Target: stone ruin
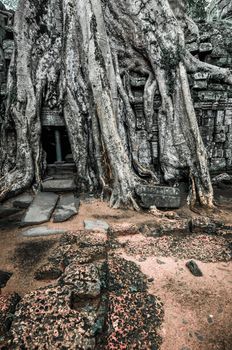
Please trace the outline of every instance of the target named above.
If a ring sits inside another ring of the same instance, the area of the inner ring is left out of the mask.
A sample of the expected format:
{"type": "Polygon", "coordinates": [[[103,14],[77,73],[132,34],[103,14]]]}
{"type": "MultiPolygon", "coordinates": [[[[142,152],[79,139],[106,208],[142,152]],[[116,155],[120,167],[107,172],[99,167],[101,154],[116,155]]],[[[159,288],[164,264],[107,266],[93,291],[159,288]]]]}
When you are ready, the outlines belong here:
{"type": "Polygon", "coordinates": [[[208,18],[211,20],[219,20],[221,19],[232,20],[232,2],[229,0],[212,0],[208,7],[208,18]]]}
{"type": "MultiPolygon", "coordinates": [[[[232,168],[232,87],[209,78],[208,73],[189,74],[190,86],[201,134],[208,153],[210,171],[213,175],[224,172],[230,172],[232,168]]],[[[219,21],[219,19],[230,19],[232,14],[231,1],[223,0],[211,4],[208,10],[210,21],[199,20],[198,25],[201,35],[191,35],[186,38],[187,47],[191,53],[202,61],[226,68],[232,68],[232,28],[229,21],[219,21]]],[[[161,104],[161,99],[157,91],[154,97],[154,114],[150,120],[146,120],[144,112],[143,99],[146,77],[134,72],[127,78],[130,98],[136,117],[136,132],[138,148],[138,159],[141,164],[150,164],[151,169],[162,178],[159,162],[159,142],[158,111],[161,104]]],[[[75,168],[64,120],[62,110],[53,109],[49,106],[43,106],[41,114],[41,120],[43,128],[42,142],[46,159],[44,167],[46,176],[74,174],[75,168]]],[[[13,11],[9,11],[1,3],[0,8],[0,101],[1,108],[0,115],[0,128],[3,116],[6,97],[7,76],[14,47],[13,32],[13,11]]],[[[14,152],[15,137],[13,129],[8,128],[9,136],[12,140],[12,149],[8,152],[14,152]]],[[[165,197],[166,189],[164,188],[163,196],[165,197]]]]}

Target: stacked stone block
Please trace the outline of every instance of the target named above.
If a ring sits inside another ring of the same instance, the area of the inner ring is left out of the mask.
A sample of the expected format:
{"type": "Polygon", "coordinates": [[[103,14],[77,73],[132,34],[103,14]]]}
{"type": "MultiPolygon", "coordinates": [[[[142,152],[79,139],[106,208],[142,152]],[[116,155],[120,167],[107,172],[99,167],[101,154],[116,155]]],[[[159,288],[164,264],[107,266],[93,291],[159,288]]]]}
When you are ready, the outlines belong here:
{"type": "MultiPolygon", "coordinates": [[[[219,81],[214,81],[208,73],[197,72],[189,77],[192,90],[192,94],[198,121],[202,137],[208,152],[209,164],[211,172],[232,171],[232,165],[232,87],[219,81]]],[[[199,42],[193,42],[188,46],[193,55],[205,62],[219,66],[219,67],[232,69],[232,29],[226,24],[218,23],[201,24],[200,31],[201,33],[199,42]]]]}

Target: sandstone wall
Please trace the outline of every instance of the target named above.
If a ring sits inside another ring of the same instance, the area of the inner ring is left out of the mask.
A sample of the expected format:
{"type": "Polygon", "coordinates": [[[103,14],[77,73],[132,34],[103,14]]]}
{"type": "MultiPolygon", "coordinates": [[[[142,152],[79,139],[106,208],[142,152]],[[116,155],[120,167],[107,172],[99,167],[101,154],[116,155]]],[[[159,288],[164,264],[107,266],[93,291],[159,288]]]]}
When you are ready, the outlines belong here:
{"type": "MultiPolygon", "coordinates": [[[[203,139],[207,148],[209,158],[210,168],[212,172],[228,171],[232,170],[232,87],[215,81],[210,80],[208,74],[195,73],[190,78],[192,89],[192,93],[194,100],[198,121],[203,139]]],[[[201,37],[198,43],[192,43],[192,48],[190,48],[194,54],[198,56],[202,61],[222,67],[228,67],[232,69],[232,29],[225,24],[214,23],[208,24],[202,24],[200,28],[201,37]]]]}

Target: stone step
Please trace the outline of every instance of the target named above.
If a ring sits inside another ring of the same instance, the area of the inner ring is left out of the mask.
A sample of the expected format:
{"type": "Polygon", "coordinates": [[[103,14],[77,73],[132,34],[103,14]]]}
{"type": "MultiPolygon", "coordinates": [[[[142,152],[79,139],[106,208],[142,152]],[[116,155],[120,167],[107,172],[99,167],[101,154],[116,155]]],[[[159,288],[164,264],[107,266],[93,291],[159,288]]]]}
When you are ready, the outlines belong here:
{"type": "Polygon", "coordinates": [[[72,192],[76,189],[76,185],[75,184],[74,179],[55,179],[51,180],[45,181],[42,183],[42,188],[44,192],[72,192]]]}
{"type": "Polygon", "coordinates": [[[50,220],[52,214],[57,203],[59,197],[57,194],[48,192],[39,192],[36,196],[32,203],[29,207],[23,219],[22,220],[21,225],[24,226],[34,225],[41,224],[50,220]]]}
{"type": "Polygon", "coordinates": [[[80,201],[76,198],[75,197],[73,193],[67,193],[69,194],[65,194],[61,195],[59,201],[53,214],[53,222],[57,223],[59,222],[63,222],[68,220],[72,217],[78,213],[79,205],[80,205],[80,201]]]}
{"type": "Polygon", "coordinates": [[[50,176],[54,177],[63,176],[68,176],[72,177],[76,172],[76,168],[75,163],[57,163],[53,164],[49,164],[47,167],[47,175],[50,176]]]}

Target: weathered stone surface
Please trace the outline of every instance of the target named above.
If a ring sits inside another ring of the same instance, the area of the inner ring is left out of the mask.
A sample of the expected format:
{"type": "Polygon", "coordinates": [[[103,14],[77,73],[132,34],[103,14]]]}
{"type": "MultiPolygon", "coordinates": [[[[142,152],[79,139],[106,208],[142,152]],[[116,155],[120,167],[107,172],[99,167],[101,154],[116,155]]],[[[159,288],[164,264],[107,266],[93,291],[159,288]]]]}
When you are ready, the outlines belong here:
{"type": "Polygon", "coordinates": [[[33,196],[29,194],[26,194],[26,193],[16,197],[13,201],[13,203],[12,201],[14,207],[18,208],[27,209],[29,207],[33,200],[33,196]]]}
{"type": "Polygon", "coordinates": [[[181,199],[180,190],[177,188],[168,187],[156,186],[138,186],[136,189],[136,193],[141,197],[142,203],[145,208],[149,208],[153,206],[155,206],[158,208],[179,208],[181,203],[181,199]]]}
{"type": "Polygon", "coordinates": [[[34,277],[37,280],[55,280],[59,278],[62,275],[63,271],[62,269],[55,265],[51,263],[48,263],[41,266],[41,267],[36,270],[34,277]]]}
{"type": "Polygon", "coordinates": [[[199,51],[203,53],[208,53],[212,52],[212,50],[213,48],[211,43],[201,43],[199,47],[199,51]]]}
{"type": "Polygon", "coordinates": [[[109,224],[108,226],[107,222],[100,220],[86,220],[85,219],[84,224],[86,230],[97,231],[107,231],[109,228],[109,224]]]}
{"type": "Polygon", "coordinates": [[[188,261],[186,264],[186,266],[194,276],[198,277],[202,277],[203,275],[202,271],[200,269],[197,264],[194,260],[190,260],[192,261],[188,261]]]}
{"type": "Polygon", "coordinates": [[[15,293],[7,295],[0,295],[0,348],[2,349],[1,345],[2,337],[4,338],[5,333],[9,330],[12,320],[13,314],[18,303],[20,299],[19,295],[15,293]]]}
{"type": "Polygon", "coordinates": [[[70,194],[65,194],[61,196],[57,205],[55,211],[53,215],[53,222],[62,222],[66,221],[78,213],[78,209],[79,205],[77,205],[81,202],[78,202],[72,193],[70,194]]]}
{"type": "Polygon", "coordinates": [[[76,188],[76,186],[73,179],[57,179],[55,180],[49,180],[42,183],[42,185],[43,191],[50,192],[70,192],[75,190],[76,188]]]}
{"type": "Polygon", "coordinates": [[[47,227],[43,226],[39,227],[37,227],[26,230],[22,232],[22,235],[26,237],[30,237],[45,236],[55,235],[59,234],[63,234],[67,231],[60,229],[51,229],[47,227]]]}
{"type": "Polygon", "coordinates": [[[226,173],[223,173],[213,178],[212,181],[213,185],[219,185],[223,183],[224,184],[232,184],[232,176],[226,173]]]}
{"type": "Polygon", "coordinates": [[[133,349],[158,349],[162,339],[158,334],[158,329],[162,323],[163,311],[162,305],[156,297],[148,293],[147,279],[135,263],[114,256],[109,253],[110,242],[106,242],[107,235],[103,233],[94,235],[90,232],[81,231],[67,234],[61,238],[59,245],[55,247],[54,254],[49,256],[49,262],[40,268],[41,271],[51,271],[55,268],[62,265],[62,276],[52,285],[32,292],[24,296],[19,304],[15,313],[10,331],[11,347],[17,349],[30,349],[32,344],[39,349],[47,348],[52,350],[61,349],[81,349],[85,350],[96,349],[114,349],[118,348],[129,349],[132,345],[133,349]]]}
{"type": "Polygon", "coordinates": [[[101,286],[100,275],[98,267],[93,263],[80,265],[77,261],[73,261],[66,269],[64,275],[60,278],[59,283],[62,285],[67,285],[72,288],[73,296],[83,299],[84,298],[95,298],[100,296],[101,290],[101,286]]]}
{"type": "Polygon", "coordinates": [[[191,232],[194,233],[201,233],[216,234],[217,230],[216,224],[206,217],[198,217],[196,218],[192,218],[189,223],[189,227],[191,232]]]}
{"type": "Polygon", "coordinates": [[[53,211],[59,198],[57,194],[45,192],[41,192],[36,195],[36,196],[34,200],[28,209],[25,216],[22,221],[22,225],[24,226],[28,225],[39,224],[49,221],[53,211]]]}
{"type": "Polygon", "coordinates": [[[97,308],[93,307],[86,310],[82,306],[75,310],[71,301],[72,287],[66,286],[57,286],[55,287],[49,287],[35,291],[25,296],[19,304],[12,323],[11,332],[12,346],[16,349],[30,349],[32,344],[34,348],[42,349],[45,348],[52,350],[61,349],[79,349],[88,350],[95,349],[95,333],[97,318],[97,308]]]}

